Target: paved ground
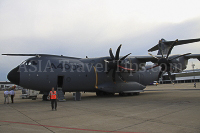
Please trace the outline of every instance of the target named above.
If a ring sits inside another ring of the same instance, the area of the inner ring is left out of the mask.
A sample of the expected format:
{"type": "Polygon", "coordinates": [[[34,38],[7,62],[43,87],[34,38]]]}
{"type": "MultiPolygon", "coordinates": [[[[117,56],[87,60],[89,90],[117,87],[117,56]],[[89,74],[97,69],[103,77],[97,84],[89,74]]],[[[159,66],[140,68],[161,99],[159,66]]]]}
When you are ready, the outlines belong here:
{"type": "Polygon", "coordinates": [[[104,97],[96,97],[94,93],[82,93],[82,101],[73,101],[72,93],[65,94],[67,101],[58,103],[58,111],[51,111],[50,105],[50,101],[42,101],[42,96],[41,94],[37,100],[25,99],[20,99],[19,96],[22,91],[16,91],[15,104],[3,104],[3,91],[0,91],[0,113],[0,132],[30,132],[28,133],[43,132],[47,133],[54,132],[78,132],[82,133],[91,132],[143,132],[155,133],[159,132],[166,133],[182,133],[187,132],[195,133],[200,133],[200,83],[197,83],[197,87],[196,90],[190,82],[185,84],[150,86],[147,87],[146,91],[137,96],[129,96],[121,97],[117,95],[104,97]]]}

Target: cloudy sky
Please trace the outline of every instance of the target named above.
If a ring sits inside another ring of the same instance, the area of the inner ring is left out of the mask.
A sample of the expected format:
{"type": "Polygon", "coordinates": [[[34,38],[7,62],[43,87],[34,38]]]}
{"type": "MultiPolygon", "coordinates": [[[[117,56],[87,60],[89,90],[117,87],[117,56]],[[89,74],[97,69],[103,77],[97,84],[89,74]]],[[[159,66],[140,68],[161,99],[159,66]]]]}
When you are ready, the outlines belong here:
{"type": "MultiPolygon", "coordinates": [[[[7,53],[37,53],[54,54],[78,57],[100,57],[109,55],[108,50],[112,47],[114,51],[122,43],[121,55],[125,55],[130,52],[134,55],[149,55],[147,50],[156,45],[159,39],[164,38],[170,41],[177,39],[185,39],[200,38],[200,8],[199,10],[200,0],[115,0],[16,0],[0,0],[0,54],[7,53]]],[[[4,56],[0,55],[0,81],[7,81],[7,74],[10,70],[18,65],[28,57],[22,57],[4,56]]],[[[200,53],[200,42],[196,43],[175,47],[171,54],[200,53]]],[[[200,68],[200,63],[196,60],[189,60],[188,68],[191,68],[192,61],[196,64],[195,68],[200,68]]],[[[157,52],[153,52],[155,55],[157,52]]]]}

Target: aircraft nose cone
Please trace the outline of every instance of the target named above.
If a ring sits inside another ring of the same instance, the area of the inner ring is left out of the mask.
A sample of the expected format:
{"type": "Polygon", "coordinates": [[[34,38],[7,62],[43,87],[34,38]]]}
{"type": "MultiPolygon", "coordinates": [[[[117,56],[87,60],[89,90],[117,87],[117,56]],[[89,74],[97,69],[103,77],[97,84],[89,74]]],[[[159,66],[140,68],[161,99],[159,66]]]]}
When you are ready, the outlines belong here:
{"type": "Polygon", "coordinates": [[[19,66],[17,66],[17,67],[10,71],[7,76],[8,80],[13,83],[17,85],[19,85],[20,81],[20,77],[19,66]]]}

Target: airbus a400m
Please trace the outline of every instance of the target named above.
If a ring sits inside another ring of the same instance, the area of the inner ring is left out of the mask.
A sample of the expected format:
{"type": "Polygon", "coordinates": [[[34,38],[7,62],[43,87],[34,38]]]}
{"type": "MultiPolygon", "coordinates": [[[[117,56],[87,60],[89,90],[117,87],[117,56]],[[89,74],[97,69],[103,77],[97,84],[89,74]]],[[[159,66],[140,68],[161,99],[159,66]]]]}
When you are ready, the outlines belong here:
{"type": "Polygon", "coordinates": [[[200,41],[200,39],[178,40],[172,41],[168,41],[161,39],[158,44],[151,48],[148,52],[158,50],[158,55],[153,55],[151,54],[147,56],[130,56],[130,53],[124,56],[120,56],[120,50],[122,45],[120,45],[116,51],[115,56],[110,48],[109,52],[109,56],[94,58],[80,58],[64,56],[41,54],[4,54],[2,55],[17,56],[34,56],[28,59],[23,62],[18,66],[9,72],[7,78],[13,83],[21,86],[27,88],[40,91],[43,95],[44,101],[52,87],[61,88],[63,92],[96,92],[97,95],[103,95],[119,93],[121,95],[128,94],[132,95],[134,94],[138,94],[144,90],[147,85],[157,80],[166,72],[169,76],[173,84],[171,76],[171,72],[180,72],[187,68],[186,67],[189,58],[196,58],[200,61],[200,54],[194,54],[188,53],[180,55],[170,55],[171,52],[174,46],[179,45],[196,42],[200,41]],[[150,61],[154,63],[154,65],[147,65],[145,64],[150,61]]]}

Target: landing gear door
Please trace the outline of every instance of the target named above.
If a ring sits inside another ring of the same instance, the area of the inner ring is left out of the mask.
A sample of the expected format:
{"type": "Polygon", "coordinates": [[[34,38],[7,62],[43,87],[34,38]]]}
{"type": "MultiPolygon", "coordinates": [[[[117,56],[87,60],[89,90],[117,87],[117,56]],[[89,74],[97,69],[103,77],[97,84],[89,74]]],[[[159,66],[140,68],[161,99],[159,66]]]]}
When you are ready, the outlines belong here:
{"type": "Polygon", "coordinates": [[[144,76],[141,72],[138,76],[139,82],[140,84],[144,84],[144,79],[145,81],[144,76]]]}

